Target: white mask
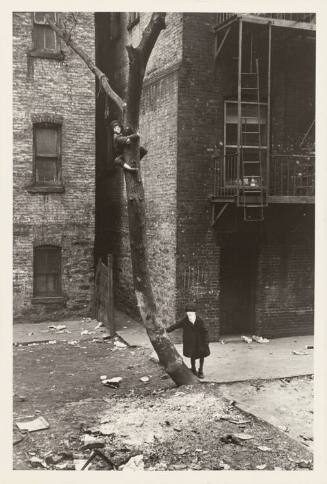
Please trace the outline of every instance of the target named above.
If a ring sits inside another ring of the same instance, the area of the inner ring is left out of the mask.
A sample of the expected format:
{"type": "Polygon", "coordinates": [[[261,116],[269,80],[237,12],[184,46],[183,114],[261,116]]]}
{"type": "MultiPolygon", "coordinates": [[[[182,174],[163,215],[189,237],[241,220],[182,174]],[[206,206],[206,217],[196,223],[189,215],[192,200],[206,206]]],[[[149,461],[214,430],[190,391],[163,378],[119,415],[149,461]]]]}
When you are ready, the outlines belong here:
{"type": "Polygon", "coordinates": [[[188,318],[191,323],[194,324],[196,319],[196,313],[194,312],[186,312],[188,318]]]}

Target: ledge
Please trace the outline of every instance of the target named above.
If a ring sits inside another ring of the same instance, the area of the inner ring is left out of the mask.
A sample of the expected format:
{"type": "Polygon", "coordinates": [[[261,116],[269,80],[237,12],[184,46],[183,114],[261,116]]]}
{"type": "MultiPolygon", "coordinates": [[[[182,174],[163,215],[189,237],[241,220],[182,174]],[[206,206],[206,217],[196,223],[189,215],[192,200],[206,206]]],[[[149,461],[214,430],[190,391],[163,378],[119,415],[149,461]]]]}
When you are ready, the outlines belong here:
{"type": "Polygon", "coordinates": [[[54,193],[62,193],[65,191],[65,187],[62,185],[51,185],[43,186],[33,185],[26,188],[29,193],[39,193],[43,194],[54,193]]]}
{"type": "Polygon", "coordinates": [[[41,58],[52,59],[60,61],[64,60],[65,56],[63,51],[59,51],[55,52],[56,51],[50,51],[39,49],[34,49],[30,51],[26,54],[30,57],[37,58],[41,58]]]}
{"type": "Polygon", "coordinates": [[[63,305],[66,301],[66,297],[62,296],[34,296],[31,301],[33,305],[34,304],[50,304],[48,305],[54,304],[58,305],[59,304],[63,305]]]}

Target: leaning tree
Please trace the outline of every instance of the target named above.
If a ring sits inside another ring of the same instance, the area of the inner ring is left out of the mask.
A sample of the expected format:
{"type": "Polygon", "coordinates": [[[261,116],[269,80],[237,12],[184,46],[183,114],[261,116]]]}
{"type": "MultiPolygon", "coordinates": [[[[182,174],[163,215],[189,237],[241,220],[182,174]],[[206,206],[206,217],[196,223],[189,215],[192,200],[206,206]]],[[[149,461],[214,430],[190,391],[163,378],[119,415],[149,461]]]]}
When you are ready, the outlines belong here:
{"type": "MultiPolygon", "coordinates": [[[[144,188],[141,177],[124,170],[127,198],[127,203],[129,226],[129,232],[134,288],[138,306],[143,323],[153,347],[166,371],[177,385],[190,384],[196,384],[200,382],[186,366],[169,337],[162,322],[158,319],[156,306],[150,280],[147,252],[145,204],[144,188]]],[[[115,103],[119,110],[122,126],[131,129],[133,133],[137,133],[139,127],[140,105],[144,77],[148,60],[159,36],[161,31],[166,28],[165,13],[153,13],[147,26],[144,30],[139,44],[136,48],[131,45],[126,46],[129,62],[127,97],[125,101],[111,88],[108,77],[96,66],[94,62],[78,44],[73,40],[72,35],[62,24],[54,23],[48,15],[46,20],[50,26],[65,43],[82,59],[98,80],[107,98],[115,103]]],[[[123,151],[124,161],[128,164],[134,163],[140,174],[140,140],[138,136],[132,136],[130,144],[124,146],[123,151]]]]}

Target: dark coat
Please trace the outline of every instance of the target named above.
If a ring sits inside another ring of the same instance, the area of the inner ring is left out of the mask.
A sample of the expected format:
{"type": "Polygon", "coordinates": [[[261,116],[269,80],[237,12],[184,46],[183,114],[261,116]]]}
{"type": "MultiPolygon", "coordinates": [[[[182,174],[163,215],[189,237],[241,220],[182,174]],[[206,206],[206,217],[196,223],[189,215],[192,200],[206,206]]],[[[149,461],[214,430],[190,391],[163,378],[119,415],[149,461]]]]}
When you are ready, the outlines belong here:
{"type": "Polygon", "coordinates": [[[196,320],[194,324],[189,321],[187,315],[183,319],[167,328],[167,332],[171,332],[176,329],[181,328],[183,329],[183,352],[184,356],[191,358],[200,358],[208,356],[210,355],[209,343],[208,330],[203,320],[196,316],[196,320]]]}

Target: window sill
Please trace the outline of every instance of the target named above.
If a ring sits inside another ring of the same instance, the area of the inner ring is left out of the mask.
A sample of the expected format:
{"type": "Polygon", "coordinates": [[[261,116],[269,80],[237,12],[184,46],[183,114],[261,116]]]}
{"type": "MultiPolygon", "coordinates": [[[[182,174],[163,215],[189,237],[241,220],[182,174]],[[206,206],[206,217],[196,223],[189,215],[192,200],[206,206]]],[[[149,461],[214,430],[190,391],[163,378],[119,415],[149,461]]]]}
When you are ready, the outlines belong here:
{"type": "Polygon", "coordinates": [[[33,185],[26,188],[29,193],[39,193],[43,194],[52,193],[62,193],[65,191],[65,187],[62,185],[49,185],[45,186],[33,185]]]}
{"type": "Polygon", "coordinates": [[[28,52],[28,56],[38,58],[44,58],[57,60],[62,61],[65,57],[64,52],[60,51],[49,51],[41,49],[34,49],[28,52]]]}
{"type": "Polygon", "coordinates": [[[32,299],[32,304],[50,304],[48,305],[55,304],[63,304],[66,302],[66,298],[63,296],[34,296],[32,299]]]}

